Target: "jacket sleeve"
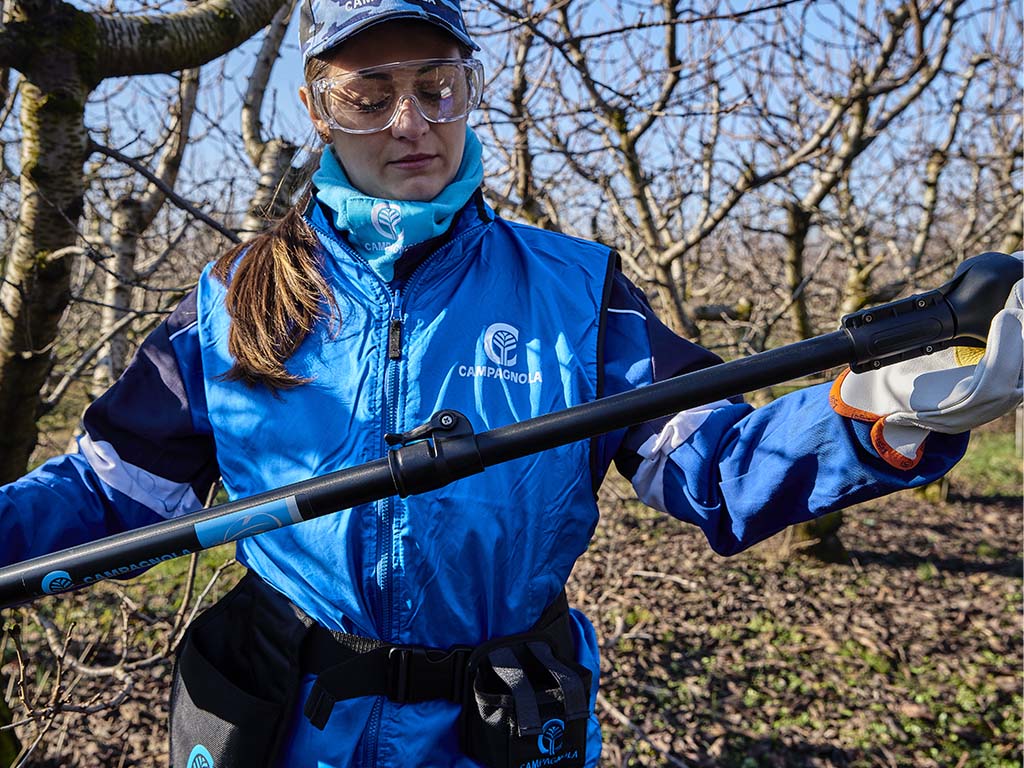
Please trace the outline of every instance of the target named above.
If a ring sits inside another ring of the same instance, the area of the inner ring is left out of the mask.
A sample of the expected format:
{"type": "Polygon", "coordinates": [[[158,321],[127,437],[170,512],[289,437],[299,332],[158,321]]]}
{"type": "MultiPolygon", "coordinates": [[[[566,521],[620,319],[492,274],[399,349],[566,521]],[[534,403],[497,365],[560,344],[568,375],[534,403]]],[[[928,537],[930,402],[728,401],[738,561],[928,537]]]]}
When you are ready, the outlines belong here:
{"type": "Polygon", "coordinates": [[[214,444],[207,414],[193,293],[145,340],[121,378],[86,410],[77,453],[52,458],[19,480],[0,488],[0,564],[9,564],[197,510],[218,474],[214,444]]]}
{"type": "MultiPolygon", "coordinates": [[[[841,417],[829,406],[829,383],[792,392],[757,410],[738,400],[722,400],[604,437],[599,449],[600,468],[606,469],[613,459],[619,472],[631,481],[639,498],[650,506],[701,527],[714,551],[724,555],[735,554],[791,525],[873,498],[930,482],[946,473],[964,455],[968,435],[935,435],[919,465],[910,471],[898,470],[881,460],[870,444],[870,426],[841,417]]],[[[642,293],[623,276],[616,275],[605,320],[604,372],[605,393],[610,395],[721,362],[715,355],[674,335],[655,317],[642,293]]]]}

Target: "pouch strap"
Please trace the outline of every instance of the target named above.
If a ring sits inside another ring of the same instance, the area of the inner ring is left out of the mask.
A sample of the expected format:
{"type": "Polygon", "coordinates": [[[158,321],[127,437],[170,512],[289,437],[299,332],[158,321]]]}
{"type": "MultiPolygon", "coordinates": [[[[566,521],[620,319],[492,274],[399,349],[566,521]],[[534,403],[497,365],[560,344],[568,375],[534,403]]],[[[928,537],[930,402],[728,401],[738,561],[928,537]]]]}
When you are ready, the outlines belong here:
{"type": "Polygon", "coordinates": [[[575,672],[556,659],[549,645],[543,642],[531,641],[526,644],[530,651],[556,680],[564,696],[566,719],[571,720],[589,717],[589,698],[579,674],[575,672]]]}
{"type": "Polygon", "coordinates": [[[513,696],[517,726],[520,736],[540,734],[542,725],[535,690],[529,680],[525,670],[510,647],[497,647],[488,654],[488,659],[494,672],[505,684],[513,696]]]}
{"type": "MultiPolygon", "coordinates": [[[[474,648],[467,646],[454,646],[448,649],[436,649],[419,646],[395,645],[369,638],[329,630],[310,620],[311,626],[303,656],[303,671],[318,675],[304,706],[304,714],[316,728],[324,729],[336,701],[365,696],[385,696],[398,704],[443,699],[461,703],[464,698],[468,663],[474,648]]],[[[532,630],[548,638],[558,653],[572,656],[573,644],[567,599],[564,590],[545,610],[532,630]]]]}

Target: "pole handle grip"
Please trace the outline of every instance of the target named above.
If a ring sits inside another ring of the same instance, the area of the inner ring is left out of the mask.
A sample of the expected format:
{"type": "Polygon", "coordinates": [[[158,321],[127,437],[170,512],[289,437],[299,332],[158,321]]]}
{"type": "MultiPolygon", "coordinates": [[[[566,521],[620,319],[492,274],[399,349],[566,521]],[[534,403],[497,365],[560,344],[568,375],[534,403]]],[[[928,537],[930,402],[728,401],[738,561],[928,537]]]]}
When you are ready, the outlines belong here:
{"type": "Polygon", "coordinates": [[[841,325],[852,341],[854,352],[850,367],[856,374],[938,351],[953,346],[984,346],[992,319],[1003,308],[1015,282],[1022,278],[1022,262],[1017,257],[995,252],[988,252],[962,262],[952,279],[937,289],[844,316],[841,325]]]}
{"type": "Polygon", "coordinates": [[[966,260],[958,267],[952,279],[937,289],[949,304],[957,321],[956,343],[965,346],[984,345],[992,319],[1004,306],[1015,283],[1024,277],[1024,263],[1016,256],[995,252],[987,252],[966,260]]]}

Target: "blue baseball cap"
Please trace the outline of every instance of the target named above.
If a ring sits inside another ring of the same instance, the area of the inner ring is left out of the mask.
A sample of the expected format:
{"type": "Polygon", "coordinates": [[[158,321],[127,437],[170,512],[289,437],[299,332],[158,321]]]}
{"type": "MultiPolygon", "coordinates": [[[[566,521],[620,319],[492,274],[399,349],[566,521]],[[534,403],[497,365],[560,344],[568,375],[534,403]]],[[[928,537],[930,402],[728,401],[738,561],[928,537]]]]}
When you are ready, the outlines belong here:
{"type": "Polygon", "coordinates": [[[459,0],[302,0],[300,11],[299,37],[304,62],[333,48],[354,35],[381,22],[399,19],[410,19],[421,20],[439,27],[473,50],[480,50],[467,33],[459,0]]]}

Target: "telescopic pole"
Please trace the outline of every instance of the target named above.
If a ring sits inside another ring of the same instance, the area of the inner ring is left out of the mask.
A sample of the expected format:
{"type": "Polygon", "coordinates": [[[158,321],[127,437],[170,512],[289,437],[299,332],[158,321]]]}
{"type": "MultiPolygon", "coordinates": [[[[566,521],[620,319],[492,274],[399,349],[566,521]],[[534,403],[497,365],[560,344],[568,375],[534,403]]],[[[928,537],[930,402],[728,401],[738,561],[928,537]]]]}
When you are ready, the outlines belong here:
{"type": "Polygon", "coordinates": [[[498,464],[844,364],[863,371],[929,353],[956,343],[983,344],[992,317],[1003,305],[1012,286],[1021,275],[1021,263],[1010,255],[987,253],[964,262],[953,279],[941,288],[844,317],[841,330],[680,376],[662,382],[478,434],[464,415],[448,409],[436,413],[429,422],[403,435],[385,436],[392,449],[381,459],[161,523],[95,541],[0,569],[0,608],[47,595],[79,588],[110,578],[128,576],[157,563],[390,496],[424,493],[498,464]]]}

